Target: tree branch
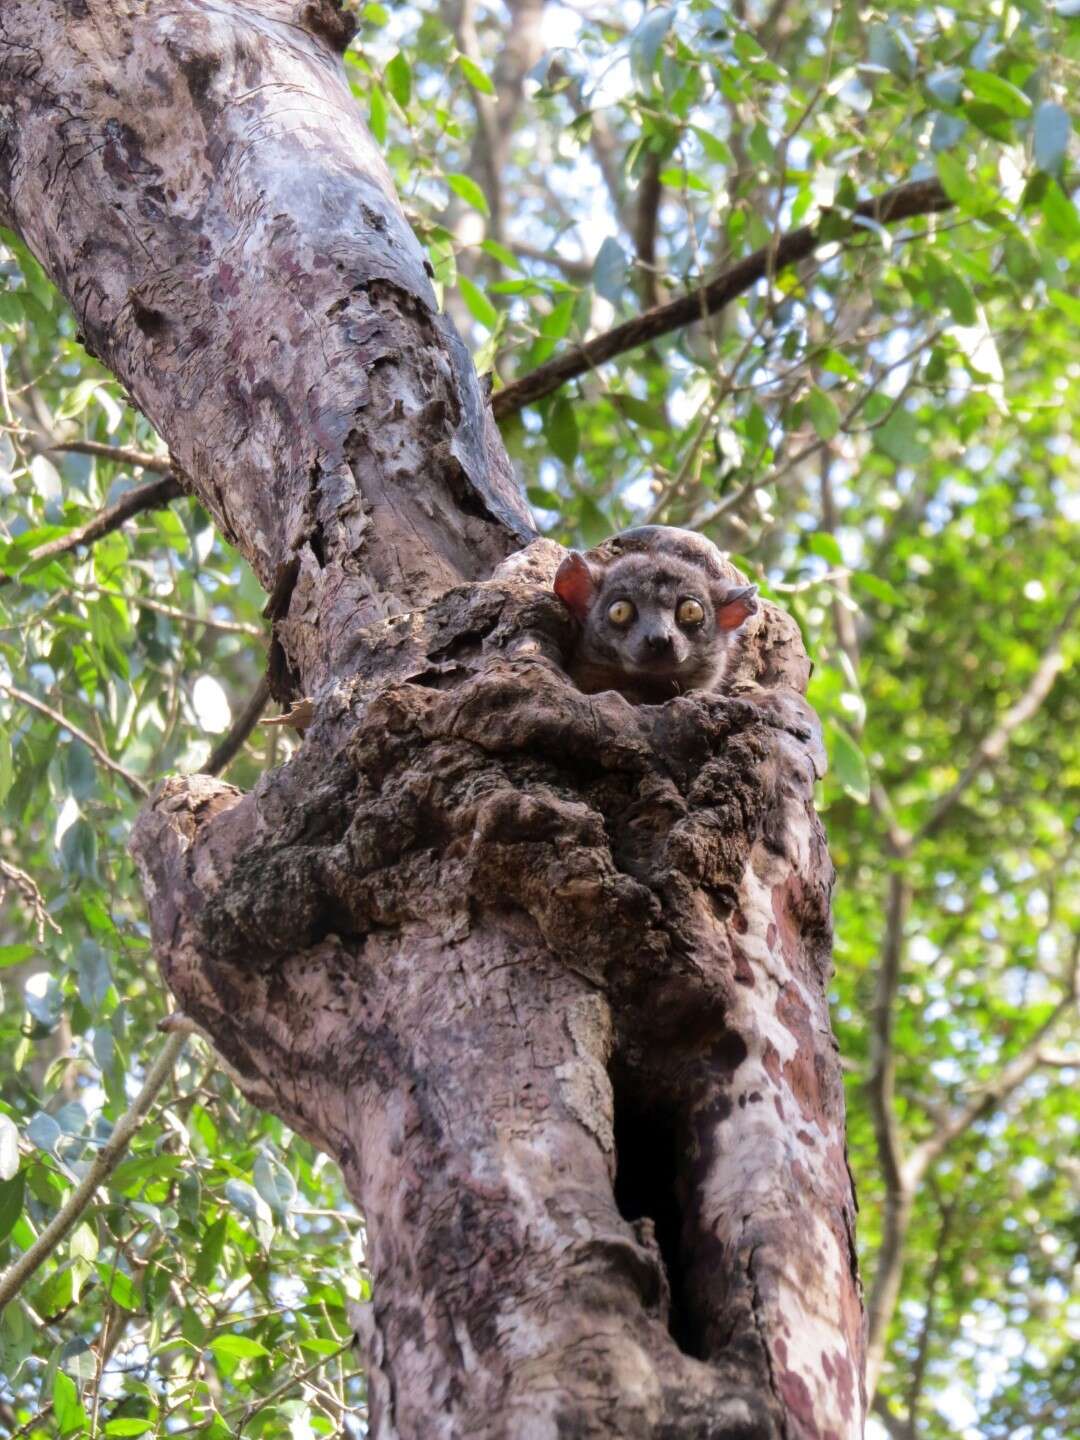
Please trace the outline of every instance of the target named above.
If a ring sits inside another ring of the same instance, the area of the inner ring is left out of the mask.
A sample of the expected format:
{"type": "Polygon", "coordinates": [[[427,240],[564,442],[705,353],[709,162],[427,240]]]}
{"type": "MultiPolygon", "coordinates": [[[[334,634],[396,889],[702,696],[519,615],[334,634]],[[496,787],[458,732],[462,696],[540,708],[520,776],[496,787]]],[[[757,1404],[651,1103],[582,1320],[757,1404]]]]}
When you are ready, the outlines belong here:
{"type": "Polygon", "coordinates": [[[169,1077],[190,1032],[186,1027],[170,1034],[158,1055],[147,1071],[142,1088],[129,1109],[120,1119],[92,1162],[85,1176],[40,1235],[0,1279],[0,1313],[14,1297],[25,1283],[58,1247],[93,1200],[98,1188],[116,1168],[162,1087],[169,1077]]]}
{"type": "MultiPolygon", "coordinates": [[[[1080,957],[1080,932],[1077,932],[1072,949],[1064,994],[1047,1019],[1035,1032],[1016,1056],[993,1077],[975,1089],[966,1103],[943,1125],[913,1149],[905,1167],[905,1177],[910,1187],[915,1187],[929,1168],[958,1137],[1007,1098],[1042,1064],[1059,1062],[1060,1052],[1044,1048],[1043,1042],[1058,1024],[1076,1006],[1080,957]]],[[[1080,1056],[1074,1056],[1071,1063],[1080,1063],[1080,1056]]]]}
{"type": "Polygon", "coordinates": [[[886,930],[871,1017],[871,1072],[866,1088],[885,1187],[885,1197],[881,1241],[868,1302],[867,1394],[873,1397],[884,1356],[887,1326],[897,1301],[903,1266],[904,1245],[910,1217],[913,1189],[904,1160],[895,1110],[895,1055],[892,1027],[902,965],[904,930],[911,897],[910,887],[900,870],[894,870],[889,879],[886,930]]]}
{"type": "Polygon", "coordinates": [[[223,771],[239,751],[261,717],[270,698],[270,685],[268,675],[263,675],[244,708],[235,720],[229,730],[212,751],[206,763],[202,768],[202,774],[217,775],[223,771]]]}
{"type": "Polygon", "coordinates": [[[125,782],[136,798],[147,799],[151,789],[130,771],[113,759],[98,742],[59,712],[35,697],[5,682],[0,681],[0,693],[6,693],[13,699],[45,716],[64,729],[88,748],[100,764],[114,773],[125,782]]]}
{"type": "MultiPolygon", "coordinates": [[[[173,472],[168,470],[160,478],[128,491],[111,505],[105,507],[88,522],[69,531],[64,535],[37,546],[27,555],[27,563],[72,551],[81,545],[90,544],[117,529],[129,519],[145,510],[163,507],[185,492],[173,472]]],[[[0,573],[0,586],[10,583],[16,578],[10,573],[0,573]]],[[[113,455],[138,452],[110,451],[113,455]]],[[[52,448],[73,449],[73,445],[52,448]]],[[[112,450],[105,445],[99,449],[112,450]]]]}
{"type": "Polygon", "coordinates": [[[37,885],[31,876],[16,866],[0,858],[0,902],[5,899],[9,883],[14,886],[21,896],[24,904],[33,917],[35,931],[39,945],[44,942],[44,934],[46,926],[52,929],[56,934],[60,934],[60,928],[49,913],[43,896],[37,885]]]}
{"type": "Polygon", "coordinates": [[[960,1197],[959,1190],[940,1209],[940,1223],[932,1262],[925,1288],[926,1297],[915,1357],[912,1367],[906,1394],[907,1430],[912,1440],[916,1432],[916,1421],[935,1324],[938,1285],[945,1266],[945,1257],[960,1197]]]}
{"type": "Polygon", "coordinates": [[[48,447],[50,451],[81,454],[103,459],[115,463],[136,466],[153,473],[165,475],[175,472],[175,466],[169,456],[126,447],[114,446],[97,442],[82,440],[54,444],[48,447]]]}
{"type": "Polygon", "coordinates": [[[660,297],[656,264],[656,247],[659,213],[663,190],[660,178],[660,157],[653,151],[646,154],[641,179],[639,183],[635,216],[634,241],[639,271],[637,279],[639,295],[643,304],[651,309],[657,307],[660,297]]]}
{"type": "MultiPolygon", "coordinates": [[[[808,225],[780,237],[736,263],[699,289],[650,310],[576,347],[571,351],[548,362],[492,396],[491,405],[496,419],[512,414],[561,387],[564,383],[627,351],[719,311],[767,275],[776,273],[811,254],[820,242],[819,225],[808,225]]],[[[852,215],[882,225],[950,209],[953,203],[936,179],[908,182],[856,206],[852,215]]]]}
{"type": "Polygon", "coordinates": [[[1080,610],[1080,592],[1070,603],[1062,619],[1052,633],[1038,666],[1022,696],[1005,714],[999,723],[981,743],[953,787],[936,801],[928,817],[914,837],[914,845],[936,833],[948,815],[983,769],[1000,758],[1016,729],[1035,714],[1050,692],[1058,673],[1063,666],[1062,641],[1080,610]]]}

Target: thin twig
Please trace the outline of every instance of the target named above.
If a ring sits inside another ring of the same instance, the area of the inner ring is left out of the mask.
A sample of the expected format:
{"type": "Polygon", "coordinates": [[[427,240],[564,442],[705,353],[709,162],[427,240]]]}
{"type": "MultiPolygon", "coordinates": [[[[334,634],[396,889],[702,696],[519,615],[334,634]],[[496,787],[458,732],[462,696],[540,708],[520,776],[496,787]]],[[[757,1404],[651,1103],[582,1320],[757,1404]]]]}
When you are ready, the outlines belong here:
{"type": "Polygon", "coordinates": [[[76,587],[79,593],[94,594],[118,599],[183,623],[227,634],[240,634],[259,639],[265,639],[265,631],[257,625],[238,621],[226,621],[193,613],[144,595],[132,595],[120,590],[94,584],[81,584],[76,587]]]}
{"type": "Polygon", "coordinates": [[[213,749],[206,763],[202,768],[202,773],[217,775],[223,771],[238,752],[261,717],[270,698],[270,688],[268,676],[263,675],[244,708],[235,720],[229,730],[213,749]]]}
{"type": "MultiPolygon", "coordinates": [[[[821,242],[819,225],[807,225],[773,240],[726,270],[699,289],[650,310],[578,346],[571,351],[548,362],[492,396],[492,410],[496,418],[507,416],[560,388],[564,383],[625,352],[717,312],[770,273],[774,274],[811,254],[821,242]]],[[[953,203],[936,179],[908,182],[853,208],[853,217],[872,220],[881,225],[950,209],[953,203]]]]}
{"type": "Polygon", "coordinates": [[[14,885],[23,898],[23,902],[34,917],[34,927],[39,946],[43,942],[46,925],[57,934],[61,933],[60,928],[49,913],[40,890],[31,876],[11,863],[0,858],[0,902],[5,898],[8,884],[14,885]]]}
{"type": "Polygon", "coordinates": [[[0,692],[8,694],[11,698],[38,712],[66,730],[87,747],[101,764],[122,779],[137,798],[147,799],[151,791],[140,779],[118,762],[114,760],[100,744],[61,713],[35,697],[10,684],[0,681],[0,692]]]}
{"type": "Polygon", "coordinates": [[[94,1158],[85,1176],[38,1237],[0,1279],[0,1313],[18,1293],[22,1287],[58,1247],[92,1202],[99,1187],[116,1168],[149,1111],[157,1095],[172,1073],[176,1061],[188,1037],[187,1030],[179,1030],[169,1036],[158,1055],[148,1069],[141,1090],[129,1109],[121,1118],[94,1158]]]}
{"type": "MultiPolygon", "coordinates": [[[[38,546],[29,552],[24,563],[28,563],[71,551],[82,545],[89,544],[114,531],[135,515],[149,509],[162,508],[185,492],[173,473],[169,472],[161,478],[128,491],[111,505],[105,507],[84,525],[76,527],[65,534],[38,546]]],[[[11,583],[17,577],[10,573],[0,573],[0,585],[11,583]]]]}
{"type": "Polygon", "coordinates": [[[163,475],[174,473],[177,468],[169,456],[91,441],[82,440],[58,443],[49,447],[50,451],[81,454],[103,459],[114,463],[140,467],[145,470],[163,475]]]}
{"type": "Polygon", "coordinates": [[[1050,692],[1063,665],[1062,642],[1080,610],[1080,591],[1071,601],[1062,619],[1053,631],[1037,667],[1023,694],[979,745],[964,770],[951,788],[934,803],[929,815],[914,836],[914,844],[935,834],[954,807],[981,771],[1000,758],[1016,729],[1035,714],[1050,692]]]}
{"type": "MultiPolygon", "coordinates": [[[[1006,1099],[1037,1069],[1057,1059],[1059,1052],[1047,1049],[1043,1043],[1061,1021],[1076,1009],[1078,968],[1080,964],[1080,932],[1077,932],[1071,954],[1064,994],[1047,1018],[1013,1059],[994,1076],[973,1090],[965,1104],[958,1109],[948,1121],[912,1150],[905,1167],[905,1177],[912,1188],[953,1142],[1006,1099]]],[[[1072,1057],[1075,1064],[1080,1057],[1072,1057]]]]}

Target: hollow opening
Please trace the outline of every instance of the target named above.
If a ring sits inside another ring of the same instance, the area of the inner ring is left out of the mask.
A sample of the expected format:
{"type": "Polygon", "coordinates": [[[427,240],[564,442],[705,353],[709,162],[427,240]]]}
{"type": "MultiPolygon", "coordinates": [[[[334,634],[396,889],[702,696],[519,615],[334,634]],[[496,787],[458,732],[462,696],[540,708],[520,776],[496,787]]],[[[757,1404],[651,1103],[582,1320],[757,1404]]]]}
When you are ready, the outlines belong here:
{"type": "Polygon", "coordinates": [[[669,1332],[682,1353],[701,1359],[701,1348],[685,1291],[684,1214],[680,1161],[685,1158],[685,1140],[672,1108],[656,1098],[634,1094],[616,1084],[614,1126],[616,1157],[615,1200],[621,1215],[630,1224],[645,1218],[651,1219],[670,1294],[669,1332]]]}

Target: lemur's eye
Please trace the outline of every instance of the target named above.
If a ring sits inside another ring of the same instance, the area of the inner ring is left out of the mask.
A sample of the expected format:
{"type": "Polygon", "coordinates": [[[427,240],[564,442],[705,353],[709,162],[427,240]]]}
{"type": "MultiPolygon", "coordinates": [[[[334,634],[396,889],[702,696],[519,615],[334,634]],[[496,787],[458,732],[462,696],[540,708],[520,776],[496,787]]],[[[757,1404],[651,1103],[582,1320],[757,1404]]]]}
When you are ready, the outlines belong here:
{"type": "Polygon", "coordinates": [[[705,612],[703,606],[696,600],[689,597],[680,601],[676,610],[676,619],[681,626],[692,626],[700,624],[705,619],[705,612]]]}
{"type": "Polygon", "coordinates": [[[619,626],[625,626],[630,624],[636,616],[635,606],[627,600],[617,600],[608,609],[608,617],[611,622],[619,626]]]}

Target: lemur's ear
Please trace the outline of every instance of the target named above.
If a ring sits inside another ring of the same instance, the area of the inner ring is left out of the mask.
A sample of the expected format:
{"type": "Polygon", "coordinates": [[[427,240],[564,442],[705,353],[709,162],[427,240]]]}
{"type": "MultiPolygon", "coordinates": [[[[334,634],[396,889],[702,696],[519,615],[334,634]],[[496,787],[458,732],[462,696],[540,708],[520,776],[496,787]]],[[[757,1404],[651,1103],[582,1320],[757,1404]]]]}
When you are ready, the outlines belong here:
{"type": "Polygon", "coordinates": [[[588,563],[580,552],[571,551],[558,568],[554,580],[554,591],[579,621],[584,622],[591,607],[597,588],[596,579],[588,563]]]}
{"type": "Polygon", "coordinates": [[[759,608],[756,598],[757,586],[752,584],[746,586],[726,588],[717,598],[716,611],[716,619],[718,627],[724,630],[734,630],[740,627],[750,615],[755,614],[759,608]]]}

